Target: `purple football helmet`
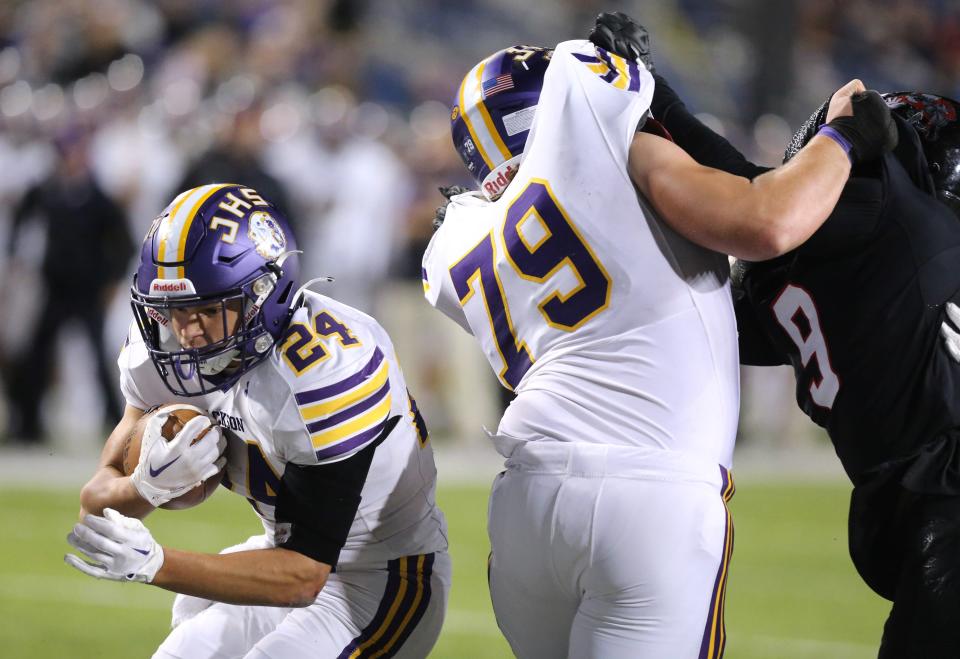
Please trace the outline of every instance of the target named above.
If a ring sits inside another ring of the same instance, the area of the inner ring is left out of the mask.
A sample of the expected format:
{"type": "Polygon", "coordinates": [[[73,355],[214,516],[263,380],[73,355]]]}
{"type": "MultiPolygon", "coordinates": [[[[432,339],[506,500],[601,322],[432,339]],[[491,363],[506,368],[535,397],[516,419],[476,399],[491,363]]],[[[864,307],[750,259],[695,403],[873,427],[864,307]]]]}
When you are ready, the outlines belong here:
{"type": "Polygon", "coordinates": [[[491,200],[498,198],[510,181],[520,162],[542,88],[545,73],[553,53],[552,49],[521,45],[499,51],[479,62],[464,78],[454,100],[451,117],[454,146],[469,171],[487,198],[491,200]]]}
{"type": "Polygon", "coordinates": [[[143,243],[139,267],[130,293],[134,315],[154,366],[171,392],[179,396],[195,396],[229,389],[244,374],[265,358],[287,327],[292,311],[292,297],[299,287],[299,262],[295,239],[287,221],[275,207],[250,188],[233,184],[210,184],[180,193],[153,223],[143,243]],[[174,310],[200,307],[218,310],[223,323],[223,339],[199,348],[182,347],[172,328],[174,310]],[[228,309],[238,315],[235,327],[227,327],[228,309]]]}

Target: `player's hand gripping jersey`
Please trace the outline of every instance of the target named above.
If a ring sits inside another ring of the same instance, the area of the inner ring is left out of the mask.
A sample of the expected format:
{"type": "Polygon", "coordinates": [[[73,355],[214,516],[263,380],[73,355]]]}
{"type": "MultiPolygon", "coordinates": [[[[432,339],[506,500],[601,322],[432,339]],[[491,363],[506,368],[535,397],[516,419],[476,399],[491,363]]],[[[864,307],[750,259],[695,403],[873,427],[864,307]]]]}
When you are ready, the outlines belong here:
{"type": "MultiPolygon", "coordinates": [[[[311,466],[343,460],[369,446],[399,417],[392,431],[376,449],[362,492],[362,499],[345,545],[339,555],[339,563],[380,562],[402,556],[430,553],[446,548],[444,520],[434,501],[435,469],[425,425],[407,389],[388,336],[373,318],[322,295],[305,292],[303,304],[295,311],[287,332],[267,360],[244,375],[228,392],[215,391],[202,397],[181,399],[209,410],[222,426],[228,440],[226,486],[250,501],[275,545],[286,541],[291,528],[278,499],[282,479],[289,465],[311,466]]],[[[141,409],[178,400],[167,389],[150,359],[136,326],[131,327],[128,343],[120,355],[121,387],[128,403],[141,409]]],[[[292,516],[311,515],[299,506],[292,506],[292,516]]]]}
{"type": "MultiPolygon", "coordinates": [[[[583,40],[559,43],[548,66],[519,171],[499,199],[490,203],[475,193],[455,196],[423,260],[425,295],[431,303],[476,336],[501,383],[519,394],[502,419],[499,433],[520,439],[537,437],[689,451],[729,468],[738,411],[738,354],[725,257],[694,245],[670,230],[638,195],[627,171],[628,150],[638,124],[649,107],[654,85],[650,73],[583,40]]],[[[511,117],[522,130],[530,117],[511,117]]]]}

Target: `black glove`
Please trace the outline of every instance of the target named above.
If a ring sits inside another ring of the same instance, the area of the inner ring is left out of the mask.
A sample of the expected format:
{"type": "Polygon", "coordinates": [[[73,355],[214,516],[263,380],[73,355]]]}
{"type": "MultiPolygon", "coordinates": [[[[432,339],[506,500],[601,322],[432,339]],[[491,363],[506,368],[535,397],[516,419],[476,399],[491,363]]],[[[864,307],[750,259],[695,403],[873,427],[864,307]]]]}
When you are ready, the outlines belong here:
{"type": "Polygon", "coordinates": [[[438,188],[439,192],[445,197],[444,203],[436,208],[433,224],[434,230],[438,230],[445,220],[446,211],[452,197],[463,193],[470,192],[469,188],[458,185],[442,186],[438,188]]]}
{"type": "Polygon", "coordinates": [[[889,108],[878,92],[871,90],[852,95],[853,115],[836,118],[827,125],[841,135],[851,146],[850,155],[854,164],[874,159],[897,146],[898,132],[889,108]]]}
{"type": "Polygon", "coordinates": [[[648,70],[653,71],[654,67],[650,49],[650,39],[647,29],[622,12],[603,12],[597,16],[594,27],[588,35],[588,39],[594,44],[629,60],[635,61],[640,60],[648,70]]]}

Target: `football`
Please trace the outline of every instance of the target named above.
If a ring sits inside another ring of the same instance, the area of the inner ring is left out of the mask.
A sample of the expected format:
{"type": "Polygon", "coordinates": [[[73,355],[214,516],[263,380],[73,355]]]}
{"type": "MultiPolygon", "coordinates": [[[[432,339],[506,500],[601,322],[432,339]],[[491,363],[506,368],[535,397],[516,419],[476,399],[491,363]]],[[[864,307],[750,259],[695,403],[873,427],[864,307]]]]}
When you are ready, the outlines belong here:
{"type": "MultiPolygon", "coordinates": [[[[161,505],[160,508],[171,510],[179,510],[193,507],[201,503],[209,497],[216,489],[223,477],[223,469],[216,474],[187,492],[161,505]]],[[[139,461],[142,437],[148,420],[168,406],[162,406],[149,412],[139,419],[123,451],[123,470],[125,475],[129,476],[136,467],[139,461]]],[[[162,437],[167,441],[171,441],[187,422],[201,413],[193,409],[186,408],[174,410],[170,415],[161,430],[162,437]]],[[[210,429],[206,429],[199,437],[203,437],[210,429]]]]}

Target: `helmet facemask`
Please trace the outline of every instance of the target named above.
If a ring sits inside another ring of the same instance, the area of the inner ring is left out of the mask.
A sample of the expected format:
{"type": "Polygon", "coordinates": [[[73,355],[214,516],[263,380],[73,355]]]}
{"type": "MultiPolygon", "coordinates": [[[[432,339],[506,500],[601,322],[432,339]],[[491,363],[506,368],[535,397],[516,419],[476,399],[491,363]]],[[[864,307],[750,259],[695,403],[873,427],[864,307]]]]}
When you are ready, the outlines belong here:
{"type": "Polygon", "coordinates": [[[283,213],[251,188],[236,184],[210,183],[184,192],[177,196],[153,223],[141,246],[140,263],[130,294],[134,315],[153,364],[168,389],[177,396],[196,396],[227,390],[271,353],[271,348],[284,336],[292,313],[290,293],[299,287],[299,260],[294,235],[283,213]],[[199,322],[204,341],[200,341],[190,322],[199,322]],[[187,347],[180,342],[189,338],[187,347]]]}
{"type": "Polygon", "coordinates": [[[150,356],[160,375],[172,393],[182,396],[195,396],[228,389],[247,371],[266,356],[276,341],[264,327],[261,309],[264,302],[275,289],[277,278],[274,273],[265,273],[235,289],[214,297],[194,295],[178,296],[150,296],[139,293],[135,282],[131,293],[134,316],[150,356]],[[189,310],[191,315],[204,314],[219,319],[219,332],[205,328],[218,339],[200,347],[184,347],[175,333],[179,322],[175,317],[189,310]]]}

